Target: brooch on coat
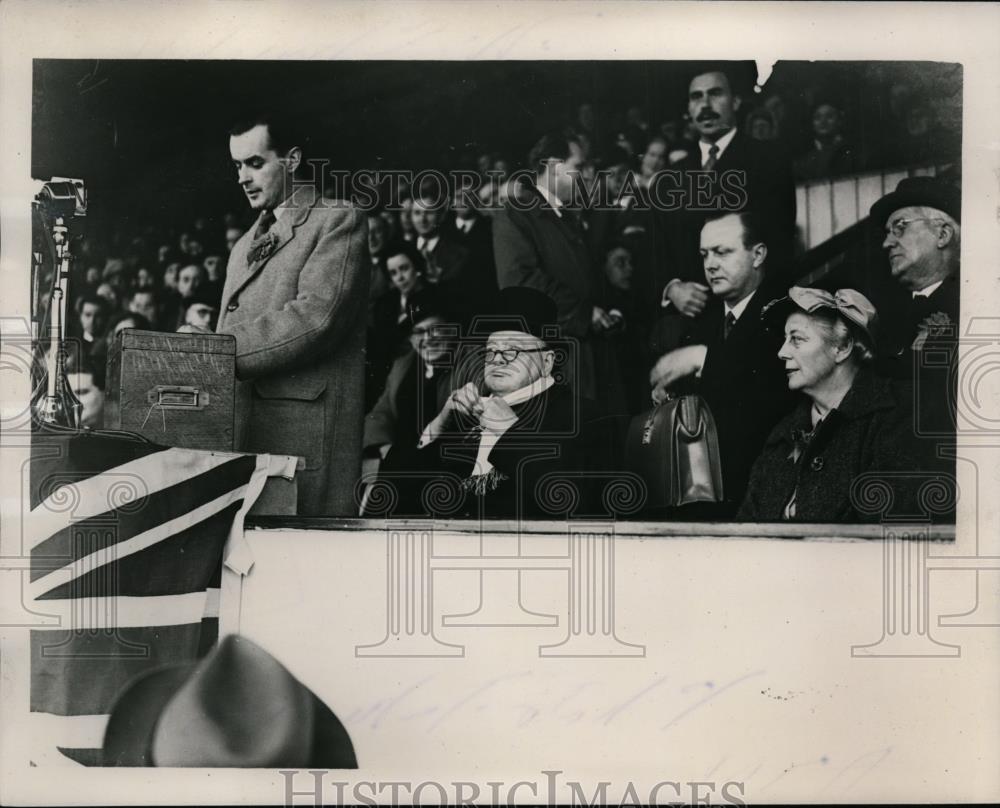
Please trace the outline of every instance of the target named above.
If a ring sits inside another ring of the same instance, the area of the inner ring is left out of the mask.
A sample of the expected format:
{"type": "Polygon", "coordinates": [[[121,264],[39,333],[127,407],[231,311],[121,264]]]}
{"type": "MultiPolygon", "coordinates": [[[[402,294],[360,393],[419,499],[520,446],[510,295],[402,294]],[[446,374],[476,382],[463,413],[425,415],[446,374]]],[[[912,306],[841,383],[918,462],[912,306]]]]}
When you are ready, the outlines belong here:
{"type": "Polygon", "coordinates": [[[278,242],[278,235],[272,231],[263,236],[260,240],[253,242],[248,253],[248,263],[255,263],[266,260],[276,249],[278,242]]]}
{"type": "Polygon", "coordinates": [[[954,327],[954,323],[946,312],[935,312],[926,317],[919,325],[917,334],[911,346],[912,350],[917,351],[922,350],[928,339],[950,335],[954,327]]]}
{"type": "Polygon", "coordinates": [[[815,434],[816,430],[815,427],[811,430],[807,431],[804,429],[795,429],[791,430],[792,449],[787,458],[795,464],[804,453],[815,434]]]}

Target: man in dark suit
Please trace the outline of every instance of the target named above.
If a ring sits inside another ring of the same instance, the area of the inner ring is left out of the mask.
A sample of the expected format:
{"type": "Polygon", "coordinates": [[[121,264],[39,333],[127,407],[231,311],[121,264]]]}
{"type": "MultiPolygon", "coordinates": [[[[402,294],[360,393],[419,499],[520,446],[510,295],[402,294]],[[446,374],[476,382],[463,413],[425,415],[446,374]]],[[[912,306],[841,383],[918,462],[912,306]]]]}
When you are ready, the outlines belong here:
{"type": "Polygon", "coordinates": [[[464,278],[467,272],[470,260],[470,251],[449,234],[444,232],[446,205],[445,200],[437,198],[433,191],[426,189],[413,200],[411,215],[416,235],[416,247],[425,259],[426,265],[425,280],[432,284],[446,284],[464,278]]]}
{"type": "Polygon", "coordinates": [[[482,215],[471,202],[473,196],[471,191],[459,190],[454,196],[452,210],[454,215],[446,224],[443,230],[444,234],[448,239],[464,246],[469,252],[469,279],[468,287],[482,288],[480,299],[492,299],[498,290],[493,249],[492,227],[490,219],[482,215]]]}
{"type": "Polygon", "coordinates": [[[668,211],[660,221],[661,255],[665,265],[659,268],[663,282],[663,306],[671,312],[694,318],[704,309],[711,291],[704,285],[698,249],[701,226],[712,212],[752,210],[764,229],[769,249],[769,272],[786,280],[793,251],[796,210],[795,190],[790,160],[771,144],[752,140],[737,128],[737,115],[742,102],[726,72],[713,70],[696,74],[689,83],[687,105],[688,115],[699,134],[698,146],[685,158],[657,177],[652,192],[654,199],[669,200],[671,190],[680,189],[683,204],[679,210],[668,211]]]}
{"type": "Polygon", "coordinates": [[[273,118],[261,116],[239,123],[231,130],[230,150],[239,183],[253,209],[261,213],[255,225],[236,243],[229,259],[217,330],[236,337],[237,408],[236,421],[237,446],[240,450],[303,456],[306,465],[298,477],[298,514],[303,515],[354,515],[354,489],[360,472],[363,407],[365,324],[369,276],[365,214],[346,203],[328,204],[311,186],[295,183],[295,173],[303,158],[301,135],[291,135],[273,118]]]}
{"type": "Polygon", "coordinates": [[[564,367],[567,382],[582,398],[595,399],[597,383],[590,340],[597,334],[619,324],[595,303],[595,277],[578,209],[572,206],[576,177],[583,161],[582,148],[572,135],[550,133],[539,140],[529,154],[529,165],[535,170],[535,182],[521,184],[514,189],[506,207],[495,215],[493,233],[499,288],[527,287],[539,290],[556,302],[559,323],[564,335],[577,341],[577,356],[569,358],[564,367]]]}
{"type": "Polygon", "coordinates": [[[708,220],[702,228],[700,243],[705,279],[713,295],[701,315],[691,320],[682,346],[660,357],[650,374],[655,402],[662,401],[669,391],[698,393],[707,402],[717,425],[725,502],[710,513],[717,518],[732,517],[744,497],[751,467],[772,428],[794,404],[782,362],[777,358],[782,336],[765,328],[759,316],[764,305],[787,292],[782,283],[769,280],[765,264],[769,253],[753,213],[725,213],[708,220]]]}
{"type": "Polygon", "coordinates": [[[961,192],[959,188],[932,177],[912,177],[901,180],[895,190],[875,203],[870,211],[873,225],[884,228],[883,248],[887,253],[891,275],[911,295],[908,308],[897,323],[885,323],[878,367],[882,373],[912,386],[915,427],[926,455],[926,468],[950,474],[955,472],[953,455],[956,430],[957,375],[960,304],[960,282],[961,192]]]}
{"type": "MultiPolygon", "coordinates": [[[[494,518],[551,518],[557,511],[558,493],[548,485],[560,474],[572,475],[586,453],[580,443],[579,414],[572,392],[553,378],[555,357],[550,335],[555,330],[556,308],[551,298],[531,288],[513,287],[500,291],[493,315],[488,319],[488,335],[483,353],[483,386],[470,382],[453,391],[438,414],[425,427],[418,442],[419,475],[413,481],[452,481],[459,493],[448,515],[494,518]]],[[[401,500],[414,508],[419,498],[403,496],[401,500]]]]}

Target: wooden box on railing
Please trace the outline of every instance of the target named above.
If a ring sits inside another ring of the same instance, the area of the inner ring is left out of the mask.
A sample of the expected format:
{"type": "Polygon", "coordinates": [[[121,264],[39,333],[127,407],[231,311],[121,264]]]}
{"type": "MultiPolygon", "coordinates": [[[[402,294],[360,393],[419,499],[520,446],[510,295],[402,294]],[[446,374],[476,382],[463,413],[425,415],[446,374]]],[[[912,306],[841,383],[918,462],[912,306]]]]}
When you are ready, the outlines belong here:
{"type": "Polygon", "coordinates": [[[198,449],[232,451],[234,447],[235,363],[235,338],[231,335],[159,332],[125,329],[114,339],[108,355],[104,427],[138,433],[160,445],[198,449]]]}

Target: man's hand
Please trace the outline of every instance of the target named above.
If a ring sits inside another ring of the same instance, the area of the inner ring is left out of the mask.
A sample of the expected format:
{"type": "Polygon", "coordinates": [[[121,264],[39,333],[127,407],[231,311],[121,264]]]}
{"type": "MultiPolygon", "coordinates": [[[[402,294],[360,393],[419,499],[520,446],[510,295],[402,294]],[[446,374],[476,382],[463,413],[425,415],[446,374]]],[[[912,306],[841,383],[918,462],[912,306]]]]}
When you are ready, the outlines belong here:
{"type": "Polygon", "coordinates": [[[510,406],[502,397],[493,395],[487,399],[480,418],[480,422],[484,428],[495,432],[505,430],[516,421],[517,417],[510,406]]]}
{"type": "Polygon", "coordinates": [[[665,298],[682,314],[689,317],[695,317],[703,311],[707,302],[710,290],[708,286],[699,283],[674,280],[669,283],[664,292],[665,298]]]}
{"type": "Polygon", "coordinates": [[[609,315],[605,310],[598,306],[594,306],[592,314],[592,329],[599,333],[613,328],[616,324],[616,320],[609,315]]]}
{"type": "Polygon", "coordinates": [[[483,413],[484,407],[477,387],[474,383],[470,382],[452,392],[449,396],[439,417],[456,412],[477,418],[483,413]]]}
{"type": "Polygon", "coordinates": [[[665,388],[688,376],[700,374],[708,348],[703,345],[693,345],[674,350],[660,357],[650,372],[649,379],[651,386],[665,388]]]}

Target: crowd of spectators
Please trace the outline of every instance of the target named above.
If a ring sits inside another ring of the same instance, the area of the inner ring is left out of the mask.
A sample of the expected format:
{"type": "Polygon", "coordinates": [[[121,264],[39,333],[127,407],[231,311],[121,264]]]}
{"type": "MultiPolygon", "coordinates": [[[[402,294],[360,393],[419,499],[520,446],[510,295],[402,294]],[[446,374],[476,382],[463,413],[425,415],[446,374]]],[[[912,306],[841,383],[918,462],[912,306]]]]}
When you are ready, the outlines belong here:
{"type": "MultiPolygon", "coordinates": [[[[690,113],[652,125],[639,107],[627,108],[619,125],[602,132],[593,104],[583,103],[567,126],[520,161],[485,149],[473,160],[480,179],[474,195],[403,185],[398,206],[377,206],[368,211],[368,255],[370,262],[365,391],[366,455],[382,459],[401,436],[419,434],[419,423],[397,428],[400,388],[417,372],[423,379],[438,377],[424,407],[432,417],[449,393],[464,381],[442,360],[458,343],[441,338],[442,328],[454,337],[473,333],[476,317],[487,311],[500,289],[521,284],[540,288],[555,301],[563,334],[576,339],[576,352],[561,363],[562,380],[596,404],[595,411],[623,423],[650,406],[650,385],[665,387],[656,362],[684,343],[680,334],[664,336],[659,322],[671,303],[682,326],[699,315],[710,295],[696,251],[694,275],[663,274],[663,231],[641,203],[659,172],[670,167],[705,166],[706,153],[699,143],[699,120],[690,113]],[[553,203],[574,229],[565,278],[552,266],[554,252],[542,260],[557,279],[548,289],[520,255],[509,228],[528,227],[503,214],[518,186],[507,181],[513,170],[545,164],[568,166],[589,191],[602,190],[615,204],[585,209],[553,203]]],[[[207,211],[174,230],[157,223],[121,228],[104,239],[88,235],[78,245],[71,288],[68,335],[79,348],[72,368],[89,388],[101,389],[110,346],[118,333],[128,328],[169,332],[213,332],[230,252],[247,224],[232,212],[212,219],[207,211]]],[[[808,105],[788,103],[778,94],[766,94],[731,110],[744,137],[782,153],[789,172],[801,182],[863,170],[886,158],[869,144],[852,141],[842,104],[816,94],[808,105]]],[[[891,106],[898,128],[893,158],[917,163],[942,154],[927,105],[901,98],[891,106]]],[[[770,281],[788,270],[779,240],[771,241],[770,281]]],[[[704,216],[680,236],[671,232],[666,239],[698,239],[704,216]]],[[[101,425],[91,406],[85,424],[101,425]]],[[[751,464],[746,462],[740,485],[745,487],[751,464]]],[[[741,239],[749,240],[749,222],[743,222],[741,239]]],[[[774,283],[776,297],[789,287],[774,283]]]]}

